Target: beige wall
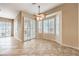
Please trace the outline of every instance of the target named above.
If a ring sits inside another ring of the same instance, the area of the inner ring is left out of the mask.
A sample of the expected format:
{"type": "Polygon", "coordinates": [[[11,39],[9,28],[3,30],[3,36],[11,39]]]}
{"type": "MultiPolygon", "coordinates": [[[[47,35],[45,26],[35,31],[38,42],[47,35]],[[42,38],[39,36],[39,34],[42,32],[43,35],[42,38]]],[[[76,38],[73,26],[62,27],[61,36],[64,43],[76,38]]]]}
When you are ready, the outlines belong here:
{"type": "Polygon", "coordinates": [[[14,21],[14,37],[19,40],[22,41],[24,40],[24,30],[23,32],[24,26],[23,15],[21,11],[16,17],[14,21]]]}
{"type": "Polygon", "coordinates": [[[62,40],[63,44],[76,48],[78,48],[78,10],[77,6],[79,5],[76,4],[64,4],[62,8],[62,14],[63,12],[62,17],[62,40]]]}
{"type": "Polygon", "coordinates": [[[62,43],[61,44],[72,47],[77,48],[78,48],[78,4],[72,3],[65,3],[67,4],[63,4],[55,8],[48,11],[46,12],[49,14],[59,11],[62,11],[62,43]]]}
{"type": "Polygon", "coordinates": [[[12,22],[12,19],[7,18],[3,17],[0,17],[0,21],[1,21],[5,22],[3,21],[8,22],[12,22]]]}
{"type": "Polygon", "coordinates": [[[19,23],[20,15],[18,14],[14,20],[14,38],[19,39],[19,34],[18,36],[19,32],[19,23]]]}

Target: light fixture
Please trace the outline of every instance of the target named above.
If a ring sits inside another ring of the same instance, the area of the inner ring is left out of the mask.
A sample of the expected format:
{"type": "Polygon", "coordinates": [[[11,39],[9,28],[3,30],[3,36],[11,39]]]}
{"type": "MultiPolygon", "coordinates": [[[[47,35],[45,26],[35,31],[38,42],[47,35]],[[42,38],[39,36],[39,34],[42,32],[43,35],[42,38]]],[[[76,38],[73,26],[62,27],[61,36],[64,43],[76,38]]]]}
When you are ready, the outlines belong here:
{"type": "Polygon", "coordinates": [[[43,20],[46,16],[48,14],[40,13],[40,5],[39,5],[35,3],[32,4],[37,5],[39,6],[37,6],[38,8],[38,14],[36,15],[34,15],[37,21],[38,20],[39,22],[39,20],[43,20]]]}

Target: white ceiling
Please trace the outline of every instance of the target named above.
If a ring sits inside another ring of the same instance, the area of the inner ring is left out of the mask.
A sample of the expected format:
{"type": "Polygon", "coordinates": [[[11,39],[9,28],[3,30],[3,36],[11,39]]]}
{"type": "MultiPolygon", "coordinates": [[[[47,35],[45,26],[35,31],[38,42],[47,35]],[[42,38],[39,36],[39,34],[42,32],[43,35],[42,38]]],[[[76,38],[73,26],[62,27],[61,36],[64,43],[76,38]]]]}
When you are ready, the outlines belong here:
{"type": "MultiPolygon", "coordinates": [[[[1,7],[9,9],[14,11],[17,12],[22,10],[31,14],[37,14],[38,12],[38,7],[36,6],[31,3],[0,3],[0,9],[2,10],[4,9],[1,9],[1,7]]],[[[36,3],[41,6],[40,7],[41,12],[44,12],[53,8],[61,4],[62,3],[36,3]]],[[[1,12],[1,11],[0,10],[0,12],[1,12]]]]}

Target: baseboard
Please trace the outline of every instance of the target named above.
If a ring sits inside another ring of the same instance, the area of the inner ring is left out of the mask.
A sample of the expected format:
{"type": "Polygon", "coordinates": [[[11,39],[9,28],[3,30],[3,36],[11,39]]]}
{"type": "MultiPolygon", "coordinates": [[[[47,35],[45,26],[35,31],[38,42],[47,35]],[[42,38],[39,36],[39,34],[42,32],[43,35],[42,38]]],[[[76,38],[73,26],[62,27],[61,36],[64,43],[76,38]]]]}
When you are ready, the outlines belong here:
{"type": "Polygon", "coordinates": [[[54,41],[61,46],[67,47],[77,50],[79,50],[79,48],[70,46],[62,43],[56,40],[50,40],[46,39],[49,41],[54,41]]]}
{"type": "Polygon", "coordinates": [[[64,46],[72,48],[76,50],[79,50],[79,48],[71,46],[64,44],[61,45],[64,46]]]}
{"type": "Polygon", "coordinates": [[[70,46],[59,42],[55,40],[56,42],[57,43],[61,45],[62,46],[68,47],[76,50],[79,50],[79,48],[70,46]]]}

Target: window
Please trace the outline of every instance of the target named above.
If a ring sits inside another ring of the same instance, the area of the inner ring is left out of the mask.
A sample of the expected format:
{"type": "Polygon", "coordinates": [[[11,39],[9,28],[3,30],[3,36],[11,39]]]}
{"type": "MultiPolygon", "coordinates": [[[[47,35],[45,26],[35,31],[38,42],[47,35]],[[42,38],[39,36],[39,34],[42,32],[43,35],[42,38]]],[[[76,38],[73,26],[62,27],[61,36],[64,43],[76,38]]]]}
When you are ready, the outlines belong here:
{"type": "Polygon", "coordinates": [[[9,22],[0,22],[0,37],[6,37],[11,36],[11,23],[9,22]]]}
{"type": "Polygon", "coordinates": [[[44,33],[48,33],[49,31],[49,20],[44,20],[43,27],[44,25],[43,31],[44,29],[44,33]]]}
{"type": "Polygon", "coordinates": [[[38,25],[40,25],[38,27],[39,31],[37,32],[42,33],[42,32],[45,33],[50,33],[54,34],[54,30],[55,26],[54,27],[55,23],[54,25],[55,21],[55,18],[48,18],[50,19],[46,19],[42,21],[38,21],[38,25]],[[43,26],[43,27],[42,28],[42,26],[43,26]],[[42,29],[43,29],[43,30],[42,31],[42,29]]]}
{"type": "Polygon", "coordinates": [[[35,20],[34,20],[30,18],[24,18],[24,40],[30,40],[34,38],[35,38],[35,20]]]}

